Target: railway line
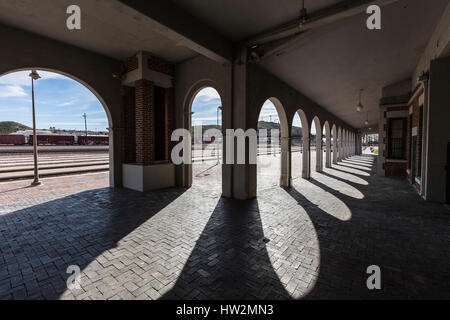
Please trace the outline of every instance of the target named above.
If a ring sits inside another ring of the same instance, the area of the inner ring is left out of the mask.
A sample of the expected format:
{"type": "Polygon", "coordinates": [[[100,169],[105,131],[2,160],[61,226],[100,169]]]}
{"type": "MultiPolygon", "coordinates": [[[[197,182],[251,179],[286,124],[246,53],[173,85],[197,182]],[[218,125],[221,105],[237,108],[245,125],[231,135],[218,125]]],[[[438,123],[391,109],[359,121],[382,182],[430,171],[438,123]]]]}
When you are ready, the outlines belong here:
{"type": "MultiPolygon", "coordinates": [[[[107,151],[99,152],[87,152],[80,151],[76,152],[59,152],[42,154],[38,156],[39,170],[40,177],[92,172],[109,171],[109,155],[107,151]]],[[[3,181],[32,178],[34,175],[33,155],[29,153],[0,153],[0,181],[3,181]]]]}
{"type": "MultiPolygon", "coordinates": [[[[108,146],[39,146],[39,153],[38,160],[40,177],[74,174],[105,171],[109,171],[109,153],[108,146]]],[[[5,181],[24,179],[31,179],[34,175],[34,164],[32,150],[32,146],[0,146],[0,182],[5,181]]],[[[217,158],[217,146],[212,145],[204,150],[193,150],[193,163],[215,161],[217,158]]],[[[258,156],[273,155],[279,154],[281,150],[278,146],[267,147],[258,146],[258,156]]],[[[292,152],[300,152],[302,147],[292,146],[292,152]]],[[[220,151],[219,160],[222,156],[220,151]]]]}

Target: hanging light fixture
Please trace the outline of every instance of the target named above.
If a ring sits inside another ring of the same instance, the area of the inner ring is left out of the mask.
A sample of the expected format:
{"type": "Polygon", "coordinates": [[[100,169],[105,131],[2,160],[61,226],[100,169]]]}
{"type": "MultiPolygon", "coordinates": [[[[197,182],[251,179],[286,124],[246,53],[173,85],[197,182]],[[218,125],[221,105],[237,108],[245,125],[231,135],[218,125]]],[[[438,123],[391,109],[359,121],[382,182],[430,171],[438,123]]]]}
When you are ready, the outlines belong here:
{"type": "Polygon", "coordinates": [[[300,10],[299,21],[299,25],[301,26],[306,22],[308,18],[307,13],[307,9],[305,7],[305,0],[302,0],[302,9],[300,10]]]}
{"type": "Polygon", "coordinates": [[[369,111],[368,113],[367,111],[367,117],[364,123],[366,126],[369,125],[368,116],[369,111]]]}
{"type": "Polygon", "coordinates": [[[359,96],[359,100],[358,104],[356,108],[357,111],[360,112],[364,109],[364,106],[362,105],[361,98],[362,93],[363,89],[360,89],[359,96]]]}

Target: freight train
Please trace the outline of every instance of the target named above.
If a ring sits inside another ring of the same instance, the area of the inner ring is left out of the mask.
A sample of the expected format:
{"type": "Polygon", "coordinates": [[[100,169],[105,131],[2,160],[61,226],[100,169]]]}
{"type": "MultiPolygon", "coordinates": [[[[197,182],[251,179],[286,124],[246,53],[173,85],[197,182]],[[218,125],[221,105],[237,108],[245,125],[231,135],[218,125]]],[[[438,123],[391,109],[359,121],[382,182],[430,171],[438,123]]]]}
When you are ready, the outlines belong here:
{"type": "MultiPolygon", "coordinates": [[[[109,136],[87,136],[65,135],[37,135],[37,139],[38,145],[109,145],[109,136]]],[[[24,135],[14,135],[0,134],[0,145],[33,145],[33,137],[31,134],[28,138],[24,135]]]]}

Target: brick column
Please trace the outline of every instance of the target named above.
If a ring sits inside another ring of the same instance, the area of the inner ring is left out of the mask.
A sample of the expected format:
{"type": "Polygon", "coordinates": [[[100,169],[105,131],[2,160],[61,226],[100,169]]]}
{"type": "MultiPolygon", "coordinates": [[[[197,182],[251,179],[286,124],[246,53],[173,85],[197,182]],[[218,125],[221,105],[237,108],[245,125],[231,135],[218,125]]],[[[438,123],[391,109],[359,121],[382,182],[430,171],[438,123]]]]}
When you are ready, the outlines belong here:
{"type": "Polygon", "coordinates": [[[136,164],[141,165],[149,165],[153,164],[155,158],[154,149],[155,140],[154,131],[154,86],[152,82],[147,80],[142,79],[135,82],[135,104],[136,112],[135,110],[136,124],[136,164]]]}
{"type": "Polygon", "coordinates": [[[166,150],[167,154],[166,159],[170,160],[171,162],[170,157],[172,149],[174,144],[171,140],[171,136],[172,132],[176,129],[175,116],[175,110],[174,89],[173,87],[171,88],[167,88],[165,92],[165,100],[167,116],[166,119],[167,137],[166,135],[167,144],[167,148],[166,150]]]}
{"type": "Polygon", "coordinates": [[[135,102],[135,87],[124,86],[124,106],[123,112],[124,120],[123,122],[125,126],[124,135],[123,151],[123,155],[124,163],[136,163],[136,131],[135,122],[136,118],[135,111],[136,113],[135,102]]]}

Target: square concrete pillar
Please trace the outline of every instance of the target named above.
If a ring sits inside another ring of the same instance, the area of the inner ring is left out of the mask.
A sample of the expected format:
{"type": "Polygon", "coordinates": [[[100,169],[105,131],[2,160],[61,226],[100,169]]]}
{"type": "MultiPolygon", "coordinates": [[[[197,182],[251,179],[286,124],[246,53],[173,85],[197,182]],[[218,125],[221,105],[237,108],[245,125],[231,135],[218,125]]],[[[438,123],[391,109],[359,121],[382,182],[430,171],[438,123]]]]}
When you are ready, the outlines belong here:
{"type": "Polygon", "coordinates": [[[173,65],[141,51],[127,63],[127,73],[122,82],[125,87],[124,117],[127,135],[125,141],[127,145],[124,149],[127,161],[122,167],[124,187],[140,191],[152,190],[175,186],[175,169],[169,158],[171,148],[170,135],[174,125],[174,98],[172,76],[173,78],[173,65]],[[135,93],[132,98],[131,92],[135,93]]]}
{"type": "Polygon", "coordinates": [[[171,163],[155,163],[157,164],[147,166],[134,164],[123,164],[123,184],[125,188],[143,192],[173,187],[175,183],[175,166],[171,163]]]}

